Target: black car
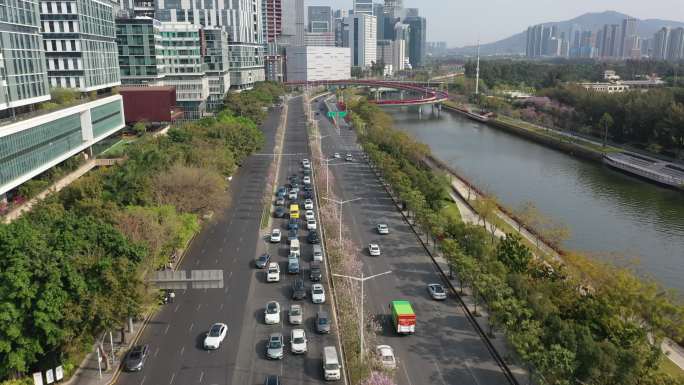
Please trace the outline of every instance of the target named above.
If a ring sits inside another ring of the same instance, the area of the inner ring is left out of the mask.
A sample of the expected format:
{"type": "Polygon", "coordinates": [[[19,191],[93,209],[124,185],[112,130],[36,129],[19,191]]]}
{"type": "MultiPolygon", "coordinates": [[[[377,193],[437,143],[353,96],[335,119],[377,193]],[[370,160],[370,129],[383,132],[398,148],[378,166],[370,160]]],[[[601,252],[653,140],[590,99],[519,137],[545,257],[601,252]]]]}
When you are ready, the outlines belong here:
{"type": "Polygon", "coordinates": [[[309,277],[312,282],[319,282],[322,278],[322,272],[321,265],[319,261],[312,261],[310,264],[310,273],[309,277]]]}
{"type": "Polygon", "coordinates": [[[270,254],[262,254],[255,260],[255,264],[257,268],[262,269],[267,267],[269,262],[270,262],[271,258],[270,254]]]}
{"type": "Polygon", "coordinates": [[[303,195],[303,198],[306,199],[313,199],[313,192],[311,191],[305,191],[303,195]]]}
{"type": "Polygon", "coordinates": [[[307,237],[307,241],[311,244],[319,244],[320,242],[320,238],[316,230],[311,230],[308,235],[307,237]]]}
{"type": "Polygon", "coordinates": [[[287,214],[287,212],[285,208],[281,207],[276,207],[275,211],[274,212],[274,216],[277,218],[284,218],[287,214]]]}
{"type": "Polygon", "coordinates": [[[289,230],[288,235],[288,241],[290,244],[293,240],[297,240],[298,238],[298,234],[297,230],[289,230]]]}
{"type": "Polygon", "coordinates": [[[132,348],[128,353],[124,361],[124,367],[126,371],[141,371],[143,368],[148,355],[149,355],[149,345],[139,345],[132,348]]]}
{"type": "Polygon", "coordinates": [[[264,383],[266,385],[282,385],[282,383],[279,376],[277,375],[267,375],[264,383]]]}
{"type": "Polygon", "coordinates": [[[288,223],[288,230],[298,230],[299,228],[299,220],[295,218],[290,218],[289,222],[288,223]]]}
{"type": "Polygon", "coordinates": [[[303,186],[303,191],[308,192],[309,192],[313,190],[313,188],[310,184],[303,186]]]}
{"type": "Polygon", "coordinates": [[[292,286],[292,299],[297,300],[301,300],[306,298],[307,297],[305,285],[303,279],[299,278],[298,278],[293,281],[292,286]]]}

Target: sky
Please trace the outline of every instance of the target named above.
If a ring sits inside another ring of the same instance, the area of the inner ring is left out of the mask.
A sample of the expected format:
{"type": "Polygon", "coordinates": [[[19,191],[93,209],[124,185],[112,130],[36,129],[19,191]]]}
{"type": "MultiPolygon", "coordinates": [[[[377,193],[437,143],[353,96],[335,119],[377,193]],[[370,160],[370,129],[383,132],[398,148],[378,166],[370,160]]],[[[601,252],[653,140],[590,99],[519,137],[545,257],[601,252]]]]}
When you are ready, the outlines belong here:
{"type": "MultiPolygon", "coordinates": [[[[483,44],[503,39],[524,30],[530,25],[547,22],[567,20],[588,12],[602,12],[608,10],[618,11],[640,19],[658,18],[667,20],[684,21],[684,0],[404,0],[405,7],[419,8],[422,16],[427,18],[428,41],[446,41],[451,48],[475,44],[479,38],[483,44]]],[[[335,8],[352,8],[352,0],[305,0],[305,5],[329,5],[335,8]]]]}

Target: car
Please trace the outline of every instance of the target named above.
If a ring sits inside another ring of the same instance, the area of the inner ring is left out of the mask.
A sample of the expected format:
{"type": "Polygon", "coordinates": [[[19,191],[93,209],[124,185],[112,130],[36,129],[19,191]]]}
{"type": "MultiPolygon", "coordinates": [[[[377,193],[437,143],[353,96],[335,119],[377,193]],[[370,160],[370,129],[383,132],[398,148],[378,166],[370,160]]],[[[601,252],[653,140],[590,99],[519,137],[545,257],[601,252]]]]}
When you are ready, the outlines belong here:
{"type": "Polygon", "coordinates": [[[315,260],[310,262],[309,277],[312,282],[318,282],[322,279],[322,275],[321,262],[315,260]]]}
{"type": "Polygon", "coordinates": [[[290,324],[295,325],[299,325],[303,323],[303,309],[301,305],[297,304],[292,304],[288,312],[288,319],[290,324]]]}
{"type": "Polygon", "coordinates": [[[276,206],[284,206],[285,204],[285,198],[284,196],[280,196],[276,198],[275,203],[276,206]]]}
{"type": "Polygon", "coordinates": [[[377,230],[378,234],[385,235],[389,234],[389,228],[387,224],[381,223],[377,225],[377,230]]]}
{"type": "Polygon", "coordinates": [[[290,339],[291,350],[293,354],[303,354],[307,352],[307,341],[305,331],[302,329],[292,329],[290,339]]]}
{"type": "Polygon", "coordinates": [[[280,268],[277,262],[272,262],[268,264],[267,277],[267,282],[279,282],[280,280],[280,268]]]}
{"type": "Polygon", "coordinates": [[[282,383],[280,379],[280,376],[276,375],[267,375],[264,383],[266,385],[282,385],[282,383]]]}
{"type": "Polygon", "coordinates": [[[296,200],[298,196],[298,191],[294,189],[292,189],[288,194],[288,199],[291,200],[296,200]]]}
{"type": "MultiPolygon", "coordinates": [[[[306,176],[311,176],[312,171],[310,170],[312,169],[305,169],[301,172],[306,176]]],[[[308,187],[309,186],[305,185],[304,188],[308,187]]]]}
{"type": "Polygon", "coordinates": [[[340,153],[336,152],[337,153],[334,153],[333,157],[336,159],[340,159],[341,157],[340,153]]]}
{"type": "Polygon", "coordinates": [[[442,285],[437,283],[432,283],[434,284],[429,284],[427,285],[427,289],[431,297],[435,300],[445,300],[447,297],[447,293],[443,286],[442,285]]]}
{"type": "Polygon", "coordinates": [[[303,163],[302,165],[304,169],[310,169],[311,167],[311,163],[309,162],[305,162],[307,163],[303,163]]]}
{"type": "Polygon", "coordinates": [[[287,215],[287,211],[282,207],[277,207],[274,212],[274,216],[277,218],[283,218],[287,215]]]}
{"type": "Polygon", "coordinates": [[[353,161],[353,157],[351,153],[347,153],[345,159],[345,160],[349,162],[353,161]]]}
{"type": "Polygon", "coordinates": [[[299,274],[300,269],[299,258],[295,255],[290,254],[288,258],[288,273],[291,274],[299,274]]]}
{"type": "Polygon", "coordinates": [[[303,165],[311,162],[310,161],[308,158],[304,158],[304,160],[303,158],[301,162],[302,164],[303,165]]]}
{"type": "Polygon", "coordinates": [[[287,193],[287,188],[284,186],[280,186],[277,190],[276,195],[279,197],[284,197],[287,193]]]}
{"type": "Polygon", "coordinates": [[[133,347],[127,354],[124,360],[124,370],[131,372],[134,371],[141,371],[149,354],[149,345],[139,345],[133,347]]]}
{"type": "Polygon", "coordinates": [[[290,244],[293,240],[297,240],[298,238],[298,231],[293,229],[288,231],[288,241],[290,244]]]}
{"type": "Polygon", "coordinates": [[[299,220],[295,218],[290,218],[288,222],[288,230],[298,230],[299,228],[299,220]]]}
{"type": "Polygon", "coordinates": [[[380,256],[381,254],[380,248],[378,244],[377,244],[372,243],[368,245],[368,250],[370,255],[373,256],[380,256]]]}
{"type": "Polygon", "coordinates": [[[305,299],[307,295],[304,280],[300,278],[296,278],[292,283],[292,299],[296,300],[300,300],[305,299]]]}
{"type": "Polygon", "coordinates": [[[305,211],[306,210],[313,210],[314,204],[312,199],[305,199],[304,204],[305,211]]]}
{"type": "Polygon", "coordinates": [[[308,220],[307,221],[307,230],[316,230],[317,228],[316,220],[314,219],[310,219],[308,220]]]}
{"type": "Polygon", "coordinates": [[[255,266],[260,269],[266,268],[268,266],[271,259],[271,255],[266,253],[265,253],[256,258],[255,262],[255,266]]]}
{"type": "Polygon", "coordinates": [[[316,313],[315,322],[315,329],[318,333],[325,334],[329,333],[331,328],[330,323],[331,325],[330,318],[327,311],[320,311],[316,313]]]}
{"type": "Polygon", "coordinates": [[[316,230],[311,230],[308,235],[307,237],[307,241],[311,244],[319,244],[320,242],[320,238],[316,230]]]}
{"type": "Polygon", "coordinates": [[[271,325],[280,323],[280,306],[278,302],[274,301],[269,301],[266,305],[264,312],[264,319],[266,324],[271,325]]]}
{"type": "Polygon", "coordinates": [[[270,242],[273,243],[277,243],[281,242],[281,236],[282,238],[281,230],[276,228],[274,229],[272,229],[270,236],[270,242]]]}
{"type": "Polygon", "coordinates": [[[315,214],[313,210],[311,209],[309,209],[305,211],[305,218],[306,220],[315,219],[315,214]]]}
{"type": "Polygon", "coordinates": [[[314,196],[312,191],[305,191],[303,194],[304,199],[313,199],[313,195],[314,196]]]}
{"type": "Polygon", "coordinates": [[[325,295],[325,291],[323,285],[319,283],[316,283],[312,285],[311,290],[311,299],[314,304],[320,304],[325,303],[326,298],[325,295]]]}
{"type": "Polygon", "coordinates": [[[299,193],[300,191],[299,185],[298,182],[294,182],[291,184],[291,188],[290,191],[294,191],[295,193],[299,193]]]}
{"type": "Polygon", "coordinates": [[[310,176],[304,176],[303,181],[303,182],[305,185],[309,185],[311,184],[311,180],[310,176]]]}
{"type": "Polygon", "coordinates": [[[281,333],[271,333],[267,345],[266,354],[267,358],[272,359],[283,359],[283,337],[281,333]]]}
{"type": "Polygon", "coordinates": [[[206,333],[203,344],[204,349],[209,350],[214,350],[219,348],[222,342],[225,338],[227,333],[227,325],[223,323],[216,323],[211,326],[210,330],[206,333]]]}
{"type": "Polygon", "coordinates": [[[396,361],[393,349],[390,345],[378,345],[376,348],[376,352],[381,363],[384,368],[391,369],[396,369],[396,361]]]}

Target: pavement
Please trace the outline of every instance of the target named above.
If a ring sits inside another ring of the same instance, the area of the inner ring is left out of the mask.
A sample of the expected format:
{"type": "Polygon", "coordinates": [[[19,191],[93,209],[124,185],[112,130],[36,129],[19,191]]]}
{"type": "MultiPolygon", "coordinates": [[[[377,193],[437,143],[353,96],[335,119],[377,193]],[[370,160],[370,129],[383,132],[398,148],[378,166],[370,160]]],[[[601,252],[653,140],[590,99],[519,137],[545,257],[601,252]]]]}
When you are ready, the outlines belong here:
{"type": "Polygon", "coordinates": [[[365,290],[366,294],[365,302],[366,316],[372,316],[381,323],[383,329],[375,336],[376,342],[393,346],[398,362],[396,380],[399,385],[444,384],[500,385],[508,382],[455,297],[442,302],[433,301],[425,290],[428,283],[443,283],[442,276],[426,251],[368,164],[363,160],[354,132],[343,126],[339,135],[321,109],[321,104],[316,104],[322,139],[323,154],[330,155],[336,152],[353,154],[355,161],[338,167],[331,163],[330,170],[336,182],[332,187],[340,200],[363,198],[344,206],[343,219],[349,230],[349,236],[359,250],[363,263],[363,274],[369,276],[389,271],[393,273],[366,282],[365,290]],[[401,337],[392,332],[387,308],[390,300],[405,299],[411,302],[417,315],[416,335],[401,337]],[[382,253],[381,257],[370,257],[367,252],[367,243],[379,243],[382,253]],[[376,234],[375,227],[379,222],[387,223],[391,230],[389,235],[376,234]]]}

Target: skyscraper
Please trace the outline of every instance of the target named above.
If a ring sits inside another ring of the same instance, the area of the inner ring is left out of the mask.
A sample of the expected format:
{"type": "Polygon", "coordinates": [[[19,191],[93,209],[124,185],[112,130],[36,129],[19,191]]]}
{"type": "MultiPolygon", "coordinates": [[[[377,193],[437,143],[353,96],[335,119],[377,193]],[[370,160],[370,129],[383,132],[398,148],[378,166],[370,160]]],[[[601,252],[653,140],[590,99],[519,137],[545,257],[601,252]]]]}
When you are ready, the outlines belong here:
{"type": "Polygon", "coordinates": [[[668,45],[667,55],[667,59],[673,61],[684,59],[684,28],[680,27],[671,30],[668,45]]]}
{"type": "Polygon", "coordinates": [[[541,23],[540,25],[530,26],[527,31],[526,48],[526,57],[531,58],[540,57],[542,54],[542,46],[544,27],[541,23]]]}
{"type": "Polygon", "coordinates": [[[355,15],[360,14],[364,14],[372,16],[373,14],[373,0],[354,0],[353,6],[354,14],[355,15]]]}
{"type": "Polygon", "coordinates": [[[602,35],[602,40],[600,48],[600,57],[604,59],[620,57],[620,48],[622,44],[620,40],[620,25],[616,24],[609,25],[607,24],[603,26],[602,35]]]}
{"type": "Polygon", "coordinates": [[[229,58],[228,37],[227,33],[224,29],[215,27],[203,29],[206,51],[204,58],[209,87],[209,93],[207,101],[207,109],[211,111],[219,111],[223,104],[223,98],[230,88],[229,58]]]}
{"type": "Polygon", "coordinates": [[[351,49],[352,65],[363,68],[369,68],[377,59],[376,53],[377,51],[377,21],[374,16],[363,13],[355,14],[347,17],[345,23],[349,25],[349,44],[351,49]]]}
{"type": "Polygon", "coordinates": [[[116,18],[116,32],[119,60],[121,82],[125,85],[136,84],[163,85],[163,79],[165,75],[165,70],[163,62],[163,48],[161,40],[161,22],[147,17],[138,17],[134,18],[116,18]]]}
{"type": "Polygon", "coordinates": [[[426,19],[423,17],[406,17],[404,21],[410,28],[410,36],[408,44],[408,54],[410,62],[413,68],[423,67],[426,54],[426,44],[427,40],[426,25],[426,19]]]}
{"type": "Polygon", "coordinates": [[[349,47],[348,23],[346,24],[347,19],[349,15],[347,10],[337,10],[333,13],[334,21],[333,19],[334,26],[335,42],[335,46],[342,47],[349,47]]]}
{"type": "Polygon", "coordinates": [[[304,37],[306,29],[305,25],[304,4],[304,0],[282,0],[282,35],[279,44],[283,46],[303,46],[305,41],[304,37]]]}
{"type": "Polygon", "coordinates": [[[637,33],[637,19],[631,18],[627,18],[623,20],[621,29],[620,40],[619,39],[620,44],[618,56],[622,58],[630,58],[635,56],[635,50],[639,49],[638,43],[639,39],[637,33]]]}
{"type": "Polygon", "coordinates": [[[653,58],[659,60],[666,60],[667,58],[669,42],[670,42],[670,27],[664,27],[656,33],[654,37],[653,46],[653,58]]]}
{"type": "Polygon", "coordinates": [[[321,32],[333,32],[332,17],[332,11],[331,7],[327,6],[308,6],[308,32],[312,32],[316,33],[321,32]]]}
{"type": "Polygon", "coordinates": [[[262,21],[264,40],[266,46],[264,58],[264,62],[265,80],[274,81],[278,82],[283,80],[284,74],[284,57],[281,51],[278,47],[278,43],[281,39],[283,27],[282,0],[262,0],[262,21]]]}

